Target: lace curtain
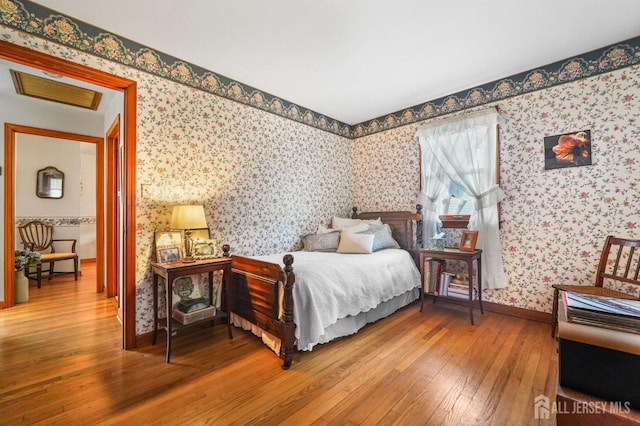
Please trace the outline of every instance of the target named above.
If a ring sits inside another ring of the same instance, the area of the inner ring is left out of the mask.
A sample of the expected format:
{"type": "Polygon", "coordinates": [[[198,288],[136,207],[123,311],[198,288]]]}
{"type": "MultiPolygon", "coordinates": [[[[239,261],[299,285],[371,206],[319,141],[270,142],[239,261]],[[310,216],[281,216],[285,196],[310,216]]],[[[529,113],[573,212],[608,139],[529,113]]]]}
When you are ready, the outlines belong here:
{"type": "Polygon", "coordinates": [[[496,126],[505,122],[495,109],[489,109],[420,127],[416,134],[421,147],[422,159],[422,191],[418,199],[425,206],[424,233],[425,242],[434,234],[439,222],[438,216],[435,212],[435,202],[445,189],[445,184],[440,177],[444,176],[458,184],[467,195],[475,199],[475,209],[471,215],[468,228],[479,231],[476,248],[482,249],[483,288],[502,288],[508,286],[508,279],[502,260],[502,247],[499,237],[497,204],[506,196],[496,183],[496,126]]]}
{"type": "MultiPolygon", "coordinates": [[[[423,242],[427,242],[435,235],[440,232],[442,224],[438,214],[438,202],[447,193],[446,188],[443,182],[442,169],[438,167],[436,157],[432,155],[422,155],[421,162],[422,163],[421,184],[422,189],[419,194],[418,201],[423,207],[423,242]]],[[[421,143],[421,152],[424,152],[424,148],[421,143]]]]}

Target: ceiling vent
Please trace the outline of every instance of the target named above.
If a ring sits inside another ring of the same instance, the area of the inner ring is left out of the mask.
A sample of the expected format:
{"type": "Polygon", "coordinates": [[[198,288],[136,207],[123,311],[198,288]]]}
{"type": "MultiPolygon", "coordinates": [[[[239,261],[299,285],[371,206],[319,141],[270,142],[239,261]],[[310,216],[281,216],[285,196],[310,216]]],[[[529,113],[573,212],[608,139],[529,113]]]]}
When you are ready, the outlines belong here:
{"type": "Polygon", "coordinates": [[[101,101],[102,93],[96,91],[41,77],[13,70],[10,71],[15,88],[18,94],[79,107],[92,110],[97,110],[101,101]]]}

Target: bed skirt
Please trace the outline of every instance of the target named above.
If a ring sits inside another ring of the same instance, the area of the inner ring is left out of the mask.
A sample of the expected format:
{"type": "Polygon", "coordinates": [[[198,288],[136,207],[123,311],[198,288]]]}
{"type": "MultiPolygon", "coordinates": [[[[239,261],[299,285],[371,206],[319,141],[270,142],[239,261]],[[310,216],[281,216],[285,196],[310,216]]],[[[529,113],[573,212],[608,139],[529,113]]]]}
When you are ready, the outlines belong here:
{"type": "MultiPolygon", "coordinates": [[[[366,312],[363,312],[355,316],[348,316],[339,320],[325,329],[325,332],[315,344],[322,344],[338,338],[348,336],[356,333],[367,324],[372,323],[388,316],[394,312],[418,299],[419,295],[419,289],[415,288],[380,304],[376,307],[366,312]]],[[[280,339],[266,332],[256,325],[231,312],[231,323],[236,326],[248,331],[261,338],[265,345],[277,354],[280,355],[281,344],[280,339]]]]}

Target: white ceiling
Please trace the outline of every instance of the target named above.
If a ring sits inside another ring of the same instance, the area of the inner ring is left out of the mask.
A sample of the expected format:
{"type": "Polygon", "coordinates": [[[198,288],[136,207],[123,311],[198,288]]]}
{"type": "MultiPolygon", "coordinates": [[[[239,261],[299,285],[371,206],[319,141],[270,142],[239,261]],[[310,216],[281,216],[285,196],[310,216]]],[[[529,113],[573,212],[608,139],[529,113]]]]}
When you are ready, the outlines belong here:
{"type": "Polygon", "coordinates": [[[202,0],[114,0],[104,1],[38,0],[40,4],[119,35],[346,123],[354,124],[602,47],[640,35],[640,0],[494,0],[476,1],[466,0],[202,0]]]}
{"type": "MultiPolygon", "coordinates": [[[[72,85],[100,92],[102,95],[101,101],[95,113],[104,114],[109,107],[112,99],[115,95],[115,91],[77,80],[66,77],[52,78],[50,74],[46,74],[41,70],[4,60],[0,58],[0,96],[12,97],[23,96],[17,94],[9,70],[13,70],[37,76],[37,77],[46,78],[72,85]]],[[[71,109],[79,107],[57,103],[53,103],[60,108],[69,108],[71,109]]],[[[44,101],[40,99],[30,98],[36,102],[52,102],[50,101],[44,101]]],[[[85,110],[91,112],[91,110],[85,110]]]]}

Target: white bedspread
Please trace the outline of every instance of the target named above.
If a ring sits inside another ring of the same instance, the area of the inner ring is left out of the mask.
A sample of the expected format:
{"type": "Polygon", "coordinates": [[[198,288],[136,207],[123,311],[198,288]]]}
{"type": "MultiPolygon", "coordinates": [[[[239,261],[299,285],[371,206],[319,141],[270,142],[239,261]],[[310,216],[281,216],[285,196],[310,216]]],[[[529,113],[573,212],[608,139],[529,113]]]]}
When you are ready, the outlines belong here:
{"type": "MultiPolygon", "coordinates": [[[[316,344],[327,340],[323,338],[325,329],[340,319],[371,310],[381,303],[420,286],[420,274],[408,251],[397,249],[387,249],[370,254],[345,254],[301,251],[291,253],[294,258],[293,268],[296,278],[293,289],[295,333],[299,350],[310,350],[316,344]]],[[[282,254],[256,257],[262,260],[282,265],[282,254]]]]}

